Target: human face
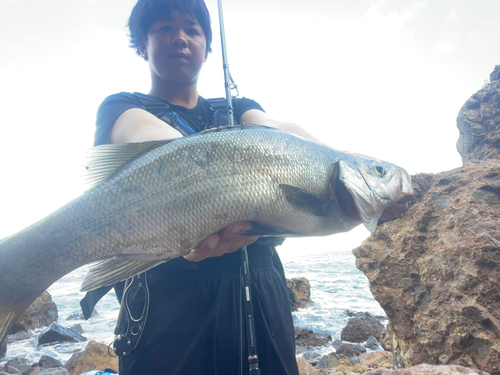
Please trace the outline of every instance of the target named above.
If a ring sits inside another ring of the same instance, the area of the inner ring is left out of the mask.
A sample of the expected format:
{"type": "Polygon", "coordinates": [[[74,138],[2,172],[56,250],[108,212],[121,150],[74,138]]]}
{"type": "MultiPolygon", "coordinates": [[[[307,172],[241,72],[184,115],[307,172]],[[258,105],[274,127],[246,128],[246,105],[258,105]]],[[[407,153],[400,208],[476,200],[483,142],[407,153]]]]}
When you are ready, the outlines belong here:
{"type": "Polygon", "coordinates": [[[197,20],[186,13],[180,13],[176,11],[172,11],[170,15],[162,17],[151,25],[148,31],[146,43],[140,43],[140,50],[142,55],[147,57],[149,62],[153,83],[169,82],[184,83],[188,84],[197,82],[198,76],[202,66],[208,55],[206,48],[206,39],[203,30],[197,20]]]}

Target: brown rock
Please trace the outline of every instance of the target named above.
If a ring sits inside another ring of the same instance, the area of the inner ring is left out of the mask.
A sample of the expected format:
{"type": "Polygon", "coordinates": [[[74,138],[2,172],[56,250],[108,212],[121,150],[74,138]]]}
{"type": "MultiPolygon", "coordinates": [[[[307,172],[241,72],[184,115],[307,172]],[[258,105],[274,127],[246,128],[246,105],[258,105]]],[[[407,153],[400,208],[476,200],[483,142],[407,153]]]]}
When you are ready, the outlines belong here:
{"type": "Polygon", "coordinates": [[[341,333],[341,340],[344,341],[359,343],[366,341],[371,335],[378,340],[380,340],[384,327],[382,323],[373,317],[367,314],[363,317],[358,317],[350,318],[347,324],[343,329],[341,333]]]}
{"type": "Polygon", "coordinates": [[[393,370],[387,369],[380,369],[365,373],[365,375],[421,375],[425,374],[446,375],[464,375],[468,374],[473,375],[488,375],[488,373],[484,371],[469,368],[457,365],[450,365],[446,366],[442,365],[439,366],[424,364],[409,368],[405,368],[393,370]]]}
{"type": "Polygon", "coordinates": [[[118,371],[118,357],[112,357],[108,352],[108,346],[91,340],[84,351],[80,351],[74,354],[66,363],[65,368],[69,371],[71,375],[77,375],[92,370],[109,368],[118,371]]]}
{"type": "Polygon", "coordinates": [[[393,357],[392,353],[384,351],[375,351],[377,352],[364,353],[360,354],[358,358],[361,365],[370,368],[391,368],[393,361],[393,357]]]}
{"type": "Polygon", "coordinates": [[[295,311],[299,308],[303,308],[309,303],[311,302],[310,297],[310,285],[309,281],[305,278],[293,278],[291,279],[287,279],[287,286],[289,294],[290,301],[291,301],[294,307],[293,311],[295,311]]]}
{"type": "Polygon", "coordinates": [[[303,328],[295,327],[294,329],[296,345],[298,346],[309,347],[322,346],[331,343],[332,339],[331,335],[323,333],[316,333],[310,330],[303,328]]]}
{"type": "Polygon", "coordinates": [[[460,110],[457,120],[457,126],[459,130],[459,138],[457,144],[457,149],[461,156],[464,164],[469,161],[480,160],[485,160],[500,157],[500,80],[493,80],[469,99],[460,110]]]}
{"type": "Polygon", "coordinates": [[[21,331],[29,331],[29,330],[48,326],[57,320],[58,316],[57,305],[52,301],[51,296],[48,292],[44,292],[39,296],[21,316],[17,323],[7,332],[11,335],[21,331]]]}
{"type": "Polygon", "coordinates": [[[321,369],[316,369],[308,363],[306,359],[301,357],[300,358],[296,358],[299,371],[299,375],[328,375],[328,374],[325,370],[321,369]]]}
{"type": "Polygon", "coordinates": [[[353,251],[357,259],[355,264],[368,277],[372,293],[385,311],[389,319],[388,326],[394,334],[394,346],[397,356],[396,361],[408,367],[423,363],[440,364],[460,364],[492,372],[500,372],[500,165],[499,160],[492,159],[478,163],[468,163],[462,168],[434,175],[429,180],[429,175],[414,176],[419,188],[414,204],[402,218],[392,222],[383,224],[359,247],[353,251]]]}

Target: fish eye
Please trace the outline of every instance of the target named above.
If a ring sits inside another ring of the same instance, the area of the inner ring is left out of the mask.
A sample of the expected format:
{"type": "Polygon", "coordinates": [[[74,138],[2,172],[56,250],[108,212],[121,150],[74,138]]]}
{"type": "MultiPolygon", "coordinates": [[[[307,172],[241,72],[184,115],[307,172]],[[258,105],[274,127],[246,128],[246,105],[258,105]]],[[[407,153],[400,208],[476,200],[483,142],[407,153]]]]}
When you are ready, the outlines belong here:
{"type": "Polygon", "coordinates": [[[384,176],[386,172],[384,168],[382,166],[374,164],[373,166],[375,171],[376,172],[378,176],[382,177],[384,176]]]}

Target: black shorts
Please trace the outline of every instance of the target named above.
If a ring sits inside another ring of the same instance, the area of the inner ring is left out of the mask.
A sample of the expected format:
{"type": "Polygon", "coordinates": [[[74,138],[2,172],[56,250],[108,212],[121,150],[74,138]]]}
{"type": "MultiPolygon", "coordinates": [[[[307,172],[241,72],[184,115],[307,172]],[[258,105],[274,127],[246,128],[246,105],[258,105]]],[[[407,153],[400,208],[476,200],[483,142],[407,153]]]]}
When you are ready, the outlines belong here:
{"type": "MultiPolygon", "coordinates": [[[[120,360],[120,375],[175,375],[179,374],[200,375],[229,375],[248,374],[248,357],[245,324],[240,313],[241,300],[240,267],[240,253],[236,252],[217,258],[210,258],[198,263],[189,262],[182,258],[168,262],[148,271],[148,281],[150,293],[149,313],[143,334],[136,348],[120,360]]],[[[294,331],[287,290],[283,278],[273,265],[272,250],[269,246],[251,245],[248,249],[252,288],[257,347],[261,374],[298,375],[295,353],[294,331]]]]}

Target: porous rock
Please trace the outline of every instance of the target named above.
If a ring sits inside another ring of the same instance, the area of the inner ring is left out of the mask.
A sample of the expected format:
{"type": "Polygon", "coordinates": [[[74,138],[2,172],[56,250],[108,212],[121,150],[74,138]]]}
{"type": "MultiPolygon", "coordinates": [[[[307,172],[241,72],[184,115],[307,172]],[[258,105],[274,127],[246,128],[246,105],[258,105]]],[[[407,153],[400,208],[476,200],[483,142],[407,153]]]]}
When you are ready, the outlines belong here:
{"type": "Polygon", "coordinates": [[[484,371],[468,368],[463,366],[455,365],[435,365],[424,364],[416,366],[409,368],[404,368],[392,370],[393,369],[381,369],[373,370],[364,374],[365,375],[422,375],[426,374],[445,375],[488,375],[488,373],[484,371]]]}
{"type": "Polygon", "coordinates": [[[295,337],[295,341],[297,346],[308,347],[322,346],[327,344],[331,342],[332,338],[330,334],[320,333],[316,333],[311,330],[303,328],[295,327],[294,329],[295,337]]]}
{"type": "Polygon", "coordinates": [[[21,316],[15,325],[8,331],[8,335],[12,335],[18,332],[22,331],[26,332],[30,330],[43,327],[48,326],[57,320],[58,316],[58,312],[56,304],[52,300],[51,295],[47,292],[43,292],[30,306],[21,316]]]}
{"type": "Polygon", "coordinates": [[[391,352],[383,351],[374,351],[376,352],[361,353],[358,358],[360,364],[369,368],[391,368],[393,361],[393,355],[391,352]]]}
{"type": "Polygon", "coordinates": [[[298,367],[299,373],[299,375],[328,375],[328,374],[325,370],[321,369],[314,368],[311,364],[309,364],[305,358],[300,357],[296,359],[298,367]]]}
{"type": "Polygon", "coordinates": [[[350,318],[347,324],[343,329],[341,333],[341,340],[350,342],[359,343],[366,341],[369,337],[374,336],[378,341],[381,337],[384,328],[383,324],[378,320],[369,314],[365,314],[350,318]]]}
{"type": "Polygon", "coordinates": [[[295,311],[299,308],[303,308],[309,303],[311,302],[310,297],[311,293],[309,281],[304,277],[298,278],[286,279],[289,294],[289,298],[293,306],[293,311],[295,311]]]}
{"type": "Polygon", "coordinates": [[[499,65],[491,75],[491,82],[484,87],[466,101],[459,113],[457,120],[457,126],[459,130],[459,138],[457,144],[457,149],[461,156],[463,162],[492,159],[500,157],[500,94],[499,65]]]}
{"type": "Polygon", "coordinates": [[[385,311],[389,319],[388,327],[393,333],[396,362],[408,367],[423,363],[438,364],[456,364],[474,367],[490,372],[500,372],[500,266],[500,161],[493,158],[477,163],[468,163],[458,169],[433,175],[417,175],[412,179],[416,188],[415,202],[401,219],[383,224],[359,247],[353,250],[357,266],[368,277],[371,292],[385,311]]]}
{"type": "Polygon", "coordinates": [[[67,370],[63,367],[57,367],[59,368],[54,368],[48,369],[38,373],[38,375],[70,375],[69,371],[67,370]]]}
{"type": "Polygon", "coordinates": [[[66,363],[65,368],[69,371],[71,375],[77,375],[91,370],[108,368],[118,372],[118,357],[109,355],[108,346],[104,344],[98,343],[95,341],[91,340],[85,349],[74,354],[66,363]]]}
{"type": "Polygon", "coordinates": [[[338,357],[341,357],[352,358],[356,357],[362,353],[366,352],[366,349],[362,346],[358,344],[356,345],[348,343],[343,343],[343,344],[336,348],[336,353],[338,357]]]}
{"type": "Polygon", "coordinates": [[[48,328],[41,332],[37,339],[37,345],[44,345],[51,344],[59,342],[80,342],[88,340],[77,331],[73,329],[64,327],[56,323],[52,323],[48,328]]]}

